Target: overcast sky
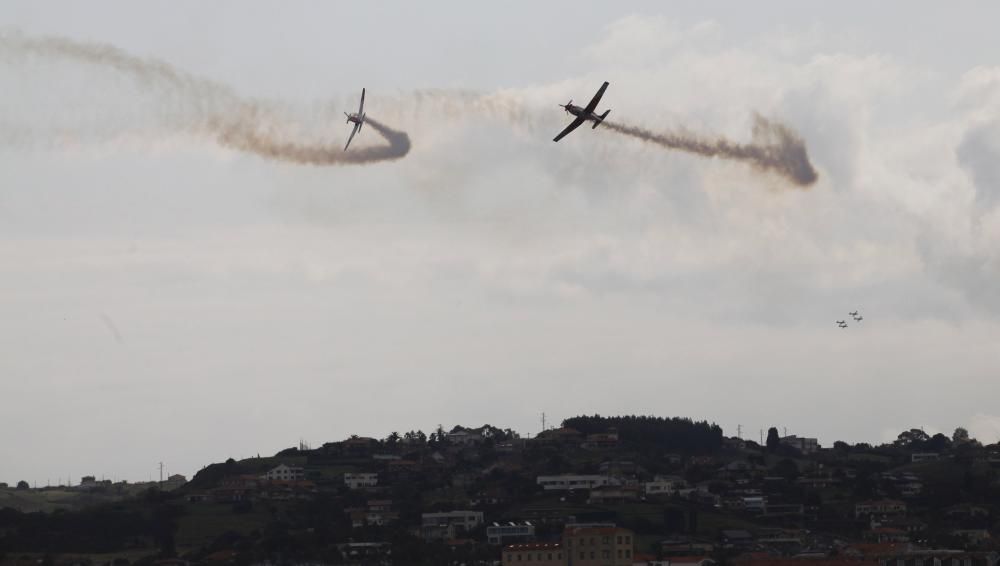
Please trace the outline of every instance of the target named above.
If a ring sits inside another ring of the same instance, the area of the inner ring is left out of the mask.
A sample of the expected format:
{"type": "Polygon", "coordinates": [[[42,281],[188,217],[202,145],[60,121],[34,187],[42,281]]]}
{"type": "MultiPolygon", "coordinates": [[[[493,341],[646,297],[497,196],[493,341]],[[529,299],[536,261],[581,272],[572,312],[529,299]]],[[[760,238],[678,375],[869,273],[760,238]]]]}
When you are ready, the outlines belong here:
{"type": "MultiPolygon", "coordinates": [[[[544,411],[550,424],[578,414],[650,414],[708,419],[752,439],[771,425],[818,439],[881,442],[912,426],[947,433],[963,425],[985,443],[1000,440],[1000,63],[996,2],[684,3],[488,3],[37,2],[0,3],[0,33],[10,38],[57,36],[118,47],[137,57],[157,59],[280,109],[292,128],[342,144],[349,131],[339,112],[353,110],[361,87],[368,88],[368,113],[409,134],[414,149],[401,161],[362,166],[314,167],[278,162],[228,149],[185,126],[203,107],[180,94],[141,86],[120,70],[51,57],[31,57],[0,43],[0,481],[55,482],[88,474],[132,480],[156,478],[158,462],[189,476],[208,463],[362,435],[487,423],[536,434],[544,411]],[[802,136],[821,178],[807,190],[740,164],[663,151],[600,129],[581,128],[556,145],[550,140],[569,120],[555,104],[586,101],[604,79],[612,83],[601,104],[616,119],[656,130],[682,128],[748,142],[755,112],[786,124],[802,136]],[[833,324],[857,308],[866,319],[843,330],[833,324]],[[479,94],[497,104],[469,104],[479,94]]],[[[365,128],[354,144],[378,144],[377,132],[365,128]]]]}

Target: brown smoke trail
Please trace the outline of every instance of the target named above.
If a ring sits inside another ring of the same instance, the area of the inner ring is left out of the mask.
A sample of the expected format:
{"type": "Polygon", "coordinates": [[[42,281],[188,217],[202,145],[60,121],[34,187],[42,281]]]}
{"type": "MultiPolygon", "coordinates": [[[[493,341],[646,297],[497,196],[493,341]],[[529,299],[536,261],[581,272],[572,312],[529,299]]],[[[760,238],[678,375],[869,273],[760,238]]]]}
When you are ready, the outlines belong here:
{"type": "Polygon", "coordinates": [[[405,132],[394,130],[370,117],[366,117],[365,124],[375,130],[389,143],[383,146],[356,147],[345,152],[340,144],[330,145],[304,144],[291,141],[287,141],[268,132],[262,132],[251,123],[242,121],[227,125],[220,125],[215,128],[218,133],[217,141],[222,145],[268,158],[301,164],[316,165],[361,164],[400,159],[409,152],[411,145],[409,137],[405,132]]]}
{"type": "Polygon", "coordinates": [[[722,138],[705,139],[686,132],[673,132],[655,133],[640,127],[605,121],[604,126],[614,131],[668,148],[694,153],[699,155],[744,161],[763,171],[771,171],[783,176],[799,186],[808,187],[816,181],[818,176],[809,159],[805,144],[798,135],[786,126],[756,114],[752,135],[753,142],[749,144],[738,144],[722,138]]]}
{"type": "MultiPolygon", "coordinates": [[[[130,79],[140,89],[155,96],[160,104],[158,115],[171,127],[185,132],[211,136],[221,145],[274,160],[314,165],[362,164],[403,158],[409,151],[411,146],[408,134],[393,129],[371,118],[365,121],[387,141],[389,145],[353,147],[349,152],[343,151],[343,138],[335,142],[303,140],[300,132],[293,132],[293,127],[281,121],[272,107],[260,101],[240,97],[227,86],[188,74],[163,61],[138,57],[111,45],[78,41],[57,37],[27,37],[15,34],[0,34],[0,61],[6,58],[23,62],[34,60],[68,61],[111,69],[130,79]]],[[[26,139],[31,136],[22,131],[12,131],[5,134],[8,139],[26,139]]]]}

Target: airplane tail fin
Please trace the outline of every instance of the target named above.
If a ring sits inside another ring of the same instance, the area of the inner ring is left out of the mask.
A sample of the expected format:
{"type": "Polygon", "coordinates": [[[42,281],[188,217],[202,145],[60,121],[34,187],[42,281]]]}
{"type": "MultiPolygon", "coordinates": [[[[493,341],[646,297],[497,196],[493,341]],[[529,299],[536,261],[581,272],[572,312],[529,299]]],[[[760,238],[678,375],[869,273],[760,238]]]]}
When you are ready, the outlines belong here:
{"type": "Polygon", "coordinates": [[[603,122],[610,112],[610,109],[609,109],[599,116],[599,120],[595,120],[594,124],[591,129],[594,129],[603,122]]]}

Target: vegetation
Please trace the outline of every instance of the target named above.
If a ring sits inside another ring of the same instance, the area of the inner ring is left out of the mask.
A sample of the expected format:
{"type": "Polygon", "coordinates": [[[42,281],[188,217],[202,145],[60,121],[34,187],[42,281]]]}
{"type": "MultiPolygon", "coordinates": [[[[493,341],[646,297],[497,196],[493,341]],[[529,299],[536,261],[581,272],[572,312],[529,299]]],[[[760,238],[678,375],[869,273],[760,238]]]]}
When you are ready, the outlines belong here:
{"type": "MultiPolygon", "coordinates": [[[[611,522],[635,531],[639,551],[656,555],[663,538],[685,536],[715,546],[718,561],[731,560],[734,550],[719,546],[723,529],[795,533],[817,549],[833,540],[860,542],[873,538],[873,524],[891,524],[898,516],[872,518],[858,512],[858,503],[885,498],[904,502],[907,536],[923,545],[971,550],[993,549],[992,538],[970,538],[967,533],[996,531],[1000,524],[1000,446],[982,446],[962,428],[947,436],[910,428],[882,447],[837,441],[832,448],[804,455],[770,428],[766,444],[724,438],[718,425],[681,418],[577,416],[562,422],[567,436],[525,441],[514,431],[489,425],[393,433],[380,440],[355,436],[314,449],[303,446],[281,450],[275,456],[226,461],[207,466],[181,488],[170,492],[151,489],[126,493],[103,487],[74,495],[75,507],[37,513],[0,508],[0,558],[33,555],[43,562],[57,555],[94,555],[110,566],[143,566],[157,559],[176,556],[194,563],[248,565],[267,561],[345,563],[350,542],[384,542],[398,564],[480,564],[495,560],[500,549],[486,544],[485,525],[457,534],[451,544],[421,534],[422,513],[463,509],[482,511],[488,521],[534,521],[540,540],[557,540],[566,521],[611,522]],[[537,485],[538,475],[587,474],[613,477],[626,494],[604,500],[587,491],[549,492],[537,485]],[[279,464],[303,467],[304,480],[288,483],[266,481],[260,477],[279,464]],[[352,490],[344,482],[345,473],[378,473],[378,487],[352,490]],[[676,490],[655,497],[633,487],[660,478],[679,484],[676,490]],[[372,504],[391,506],[385,520],[371,521],[372,504]],[[769,513],[752,510],[746,499],[766,498],[769,513]]],[[[25,487],[0,489],[0,503],[55,496],[56,490],[33,490],[25,487]]],[[[762,551],[780,553],[785,549],[764,547],[762,551]]]]}

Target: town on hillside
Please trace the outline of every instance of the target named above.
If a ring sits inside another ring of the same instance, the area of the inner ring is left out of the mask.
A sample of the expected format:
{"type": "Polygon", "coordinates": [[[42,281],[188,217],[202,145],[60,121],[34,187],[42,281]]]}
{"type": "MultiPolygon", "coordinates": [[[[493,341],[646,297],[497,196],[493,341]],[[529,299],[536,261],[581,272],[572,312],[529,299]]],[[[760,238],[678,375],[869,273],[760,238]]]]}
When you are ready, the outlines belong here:
{"type": "Polygon", "coordinates": [[[0,484],[0,561],[5,566],[157,566],[281,564],[373,565],[670,566],[997,566],[1000,551],[1000,445],[984,445],[959,428],[950,436],[913,429],[902,432],[894,442],[876,446],[838,442],[824,448],[813,438],[781,434],[772,427],[763,442],[724,436],[718,425],[678,418],[580,416],[528,438],[491,425],[393,433],[382,439],[354,436],[314,448],[302,444],[270,456],[207,465],[189,481],[178,475],[140,486],[86,478],[77,486],[55,488],[0,484]]]}

